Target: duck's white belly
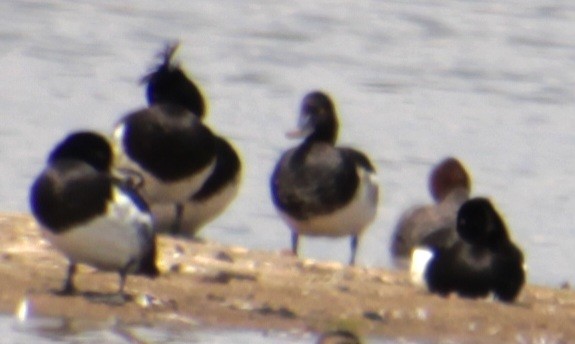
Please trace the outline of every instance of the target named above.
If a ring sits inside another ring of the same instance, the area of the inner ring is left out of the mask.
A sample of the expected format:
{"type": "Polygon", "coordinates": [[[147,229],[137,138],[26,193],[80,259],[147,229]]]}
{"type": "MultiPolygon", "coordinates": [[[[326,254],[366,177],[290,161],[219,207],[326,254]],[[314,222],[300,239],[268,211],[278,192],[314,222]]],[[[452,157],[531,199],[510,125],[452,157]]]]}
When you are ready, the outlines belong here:
{"type": "Polygon", "coordinates": [[[358,171],[360,178],[360,183],[354,198],[346,205],[330,214],[317,216],[304,220],[298,220],[279,210],[280,216],[286,221],[291,229],[299,234],[313,236],[330,236],[334,237],[360,234],[375,218],[377,210],[378,196],[378,184],[374,173],[367,172],[367,171],[358,167],[358,171]]]}
{"type": "Polygon", "coordinates": [[[65,232],[56,234],[44,228],[43,233],[47,240],[64,254],[73,262],[88,264],[102,270],[115,271],[125,267],[130,261],[137,262],[141,259],[144,249],[150,245],[149,241],[152,237],[152,225],[150,215],[141,211],[133,204],[129,198],[116,191],[115,196],[116,202],[110,205],[108,209],[110,216],[97,218],[84,225],[76,227],[65,232]]]}
{"type": "Polygon", "coordinates": [[[189,201],[185,204],[182,222],[182,231],[188,231],[192,234],[201,228],[203,225],[212,220],[225,210],[225,209],[237,195],[239,188],[239,181],[235,181],[230,183],[217,193],[206,199],[198,201],[189,201]]]}

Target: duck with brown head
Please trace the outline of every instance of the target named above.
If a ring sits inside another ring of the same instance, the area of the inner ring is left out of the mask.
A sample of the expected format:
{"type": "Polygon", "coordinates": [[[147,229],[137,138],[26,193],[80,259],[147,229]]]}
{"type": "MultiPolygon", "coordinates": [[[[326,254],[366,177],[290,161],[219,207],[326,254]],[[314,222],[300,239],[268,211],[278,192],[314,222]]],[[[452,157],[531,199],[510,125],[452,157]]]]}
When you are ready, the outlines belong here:
{"type": "Polygon", "coordinates": [[[390,251],[395,265],[401,268],[407,268],[410,264],[411,255],[414,248],[422,244],[433,246],[448,246],[456,240],[456,215],[459,208],[469,197],[471,190],[471,179],[463,165],[457,158],[449,157],[442,160],[431,169],[428,182],[429,192],[436,203],[427,205],[413,207],[402,214],[391,237],[390,251]]]}

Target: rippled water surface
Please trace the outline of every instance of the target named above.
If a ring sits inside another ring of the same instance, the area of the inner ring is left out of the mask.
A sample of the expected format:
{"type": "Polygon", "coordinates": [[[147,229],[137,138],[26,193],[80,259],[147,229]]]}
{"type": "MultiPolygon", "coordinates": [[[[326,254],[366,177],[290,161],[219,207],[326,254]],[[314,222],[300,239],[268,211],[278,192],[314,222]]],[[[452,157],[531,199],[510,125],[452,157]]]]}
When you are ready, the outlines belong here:
{"type": "MultiPolygon", "coordinates": [[[[307,91],[318,88],[330,92],[337,102],[341,120],[340,142],[365,150],[377,164],[383,196],[377,219],[361,241],[358,259],[361,265],[389,267],[388,244],[390,233],[400,213],[413,204],[427,202],[426,179],[430,166],[448,154],[462,159],[473,173],[475,194],[490,196],[504,215],[515,238],[526,252],[530,282],[554,286],[564,281],[575,281],[573,231],[575,120],[573,114],[575,102],[575,4],[553,1],[528,2],[509,0],[494,2],[466,0],[416,1],[262,1],[209,0],[191,1],[105,1],[5,0],[0,3],[0,120],[0,210],[5,211],[27,211],[27,188],[40,169],[51,146],[73,129],[94,129],[109,132],[118,117],[145,104],[140,78],[153,65],[155,53],[169,40],[182,40],[180,59],[211,101],[207,121],[218,133],[228,136],[242,153],[245,169],[242,191],[230,210],[202,232],[207,239],[254,248],[277,250],[289,247],[289,231],[276,215],[269,198],[268,178],[279,153],[296,142],[286,140],[284,132],[295,125],[300,99],[307,91]]],[[[349,255],[348,240],[303,239],[302,255],[313,258],[347,261],[349,255]]]]}

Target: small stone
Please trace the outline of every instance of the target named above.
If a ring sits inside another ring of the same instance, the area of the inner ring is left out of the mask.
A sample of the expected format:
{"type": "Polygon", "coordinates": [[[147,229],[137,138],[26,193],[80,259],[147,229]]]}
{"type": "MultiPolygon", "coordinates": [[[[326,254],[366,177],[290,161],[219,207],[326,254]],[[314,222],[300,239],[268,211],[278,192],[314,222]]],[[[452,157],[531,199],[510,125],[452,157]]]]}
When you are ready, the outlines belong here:
{"type": "Polygon", "coordinates": [[[404,314],[402,310],[393,310],[391,313],[392,318],[398,320],[403,318],[404,316],[404,314]]]}
{"type": "Polygon", "coordinates": [[[348,286],[343,285],[339,285],[337,288],[339,291],[347,293],[351,291],[350,287],[348,286]]]}
{"type": "Polygon", "coordinates": [[[256,309],[256,308],[252,303],[245,300],[237,299],[224,303],[226,304],[223,305],[233,309],[245,311],[252,311],[256,309]]]}
{"type": "Polygon", "coordinates": [[[233,276],[229,273],[220,271],[214,276],[206,276],[203,280],[207,282],[213,283],[228,284],[232,280],[233,276]]]}
{"type": "Polygon", "coordinates": [[[222,302],[226,301],[225,300],[225,297],[219,295],[215,295],[210,293],[206,295],[206,298],[211,301],[222,302]]]}
{"type": "Polygon", "coordinates": [[[296,313],[289,309],[285,307],[280,307],[277,312],[279,316],[284,318],[293,319],[297,318],[297,317],[296,313]]]}
{"type": "Polygon", "coordinates": [[[179,263],[175,263],[177,264],[172,264],[169,269],[169,272],[176,273],[180,273],[182,269],[182,265],[179,263]]]}
{"type": "Polygon", "coordinates": [[[181,245],[178,244],[174,246],[174,252],[172,256],[174,259],[178,258],[183,255],[184,255],[185,251],[184,247],[181,245]]]}
{"type": "Polygon", "coordinates": [[[145,294],[140,294],[134,299],[135,303],[142,307],[146,308],[150,306],[151,306],[152,302],[149,296],[145,294]]]}
{"type": "Polygon", "coordinates": [[[277,309],[275,309],[268,305],[265,305],[255,310],[260,314],[265,315],[277,315],[283,318],[293,319],[297,318],[297,317],[296,313],[286,307],[282,306],[277,309]]]}
{"type": "Polygon", "coordinates": [[[416,311],[416,315],[417,319],[422,320],[427,320],[428,318],[428,314],[427,310],[426,310],[422,308],[417,308],[416,311]]]}
{"type": "Polygon", "coordinates": [[[231,263],[235,262],[234,261],[233,257],[229,254],[224,251],[221,251],[216,254],[215,258],[220,261],[231,263]]]}
{"type": "Polygon", "coordinates": [[[383,322],[385,320],[378,312],[372,311],[366,311],[363,313],[363,317],[369,320],[375,321],[379,321],[383,322]]]}

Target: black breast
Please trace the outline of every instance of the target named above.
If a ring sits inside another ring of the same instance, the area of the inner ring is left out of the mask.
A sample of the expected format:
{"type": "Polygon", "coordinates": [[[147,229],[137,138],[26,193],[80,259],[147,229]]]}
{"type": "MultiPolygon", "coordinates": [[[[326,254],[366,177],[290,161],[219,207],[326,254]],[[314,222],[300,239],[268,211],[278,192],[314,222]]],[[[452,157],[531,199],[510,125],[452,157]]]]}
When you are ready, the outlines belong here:
{"type": "Polygon", "coordinates": [[[313,143],[311,144],[304,144],[285,153],[280,160],[273,173],[271,181],[272,198],[275,205],[281,210],[300,220],[306,219],[319,215],[328,214],[344,206],[354,197],[359,181],[354,161],[350,159],[341,151],[328,144],[322,143],[313,143]]]}
{"type": "Polygon", "coordinates": [[[430,263],[426,272],[426,279],[431,291],[444,295],[455,292],[464,297],[485,297],[492,291],[498,299],[508,302],[513,301],[519,293],[525,281],[525,274],[522,266],[523,258],[521,251],[512,244],[507,245],[496,252],[488,248],[469,244],[460,240],[451,247],[446,249],[436,249],[435,256],[430,263]]]}
{"type": "Polygon", "coordinates": [[[479,297],[486,297],[490,292],[492,285],[492,275],[491,268],[493,259],[493,255],[486,249],[480,248],[476,248],[462,241],[459,241],[451,247],[446,249],[436,249],[434,256],[426,271],[426,278],[430,291],[445,295],[451,292],[456,292],[462,296],[474,298],[479,297]]]}
{"type": "Polygon", "coordinates": [[[175,106],[161,105],[156,105],[127,116],[124,122],[125,128],[123,143],[126,153],[130,159],[137,162],[144,169],[159,179],[165,181],[174,181],[191,176],[209,165],[214,157],[215,151],[214,138],[210,130],[201,123],[198,118],[191,113],[175,106]]]}
{"type": "Polygon", "coordinates": [[[106,202],[111,199],[111,181],[107,175],[97,172],[90,166],[82,162],[72,161],[62,161],[54,164],[46,169],[36,180],[31,189],[30,199],[32,211],[34,215],[42,225],[57,233],[65,231],[76,225],[85,223],[102,214],[106,211],[106,202]]]}

